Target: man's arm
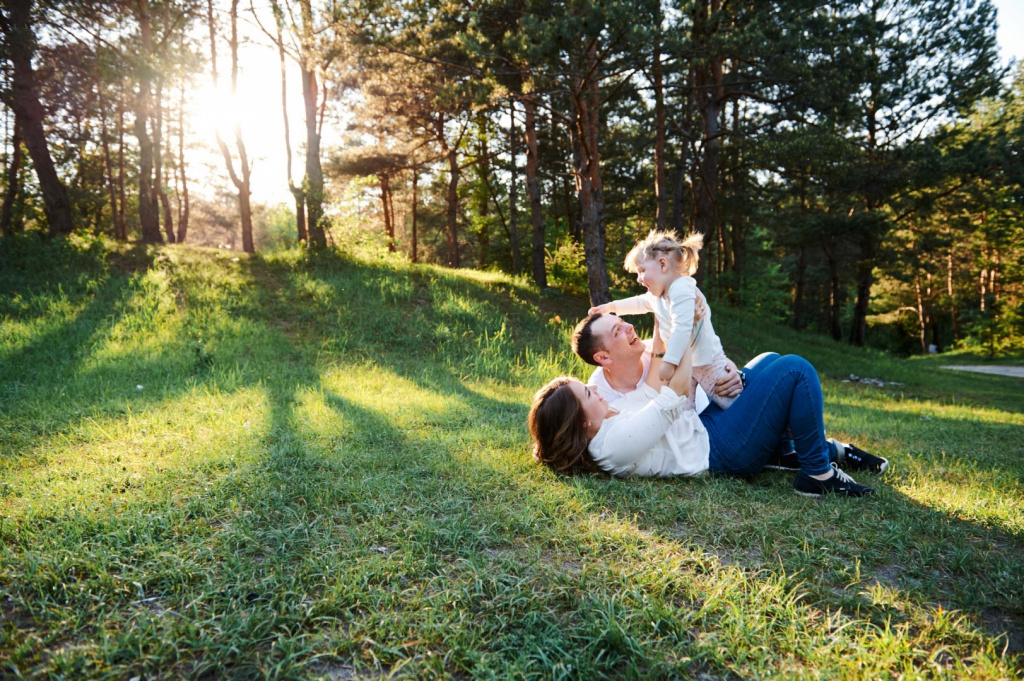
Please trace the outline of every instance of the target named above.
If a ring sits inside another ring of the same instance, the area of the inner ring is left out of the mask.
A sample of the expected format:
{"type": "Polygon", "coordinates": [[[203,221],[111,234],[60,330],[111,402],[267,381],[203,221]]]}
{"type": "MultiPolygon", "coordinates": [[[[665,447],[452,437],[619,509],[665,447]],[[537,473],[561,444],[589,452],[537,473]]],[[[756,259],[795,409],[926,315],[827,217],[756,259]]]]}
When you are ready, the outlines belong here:
{"type": "Polygon", "coordinates": [[[717,381],[715,391],[717,395],[728,398],[735,397],[742,393],[743,389],[743,385],[741,377],[736,366],[732,360],[727,360],[725,372],[717,381]]]}

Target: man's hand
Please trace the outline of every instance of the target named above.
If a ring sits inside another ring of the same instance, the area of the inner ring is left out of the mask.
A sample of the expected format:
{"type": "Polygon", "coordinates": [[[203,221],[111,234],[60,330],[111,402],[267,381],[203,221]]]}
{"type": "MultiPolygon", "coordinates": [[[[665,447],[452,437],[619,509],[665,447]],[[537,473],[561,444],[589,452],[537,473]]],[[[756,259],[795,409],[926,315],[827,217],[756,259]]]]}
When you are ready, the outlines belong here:
{"type": "Polygon", "coordinates": [[[659,379],[662,381],[667,383],[672,377],[677,369],[676,365],[671,364],[663,361],[659,371],[659,379]]]}
{"type": "Polygon", "coordinates": [[[716,382],[715,391],[718,396],[729,398],[735,397],[742,393],[743,389],[742,381],[735,365],[731,360],[727,360],[725,372],[716,382]]]}
{"type": "Polygon", "coordinates": [[[611,302],[592,307],[588,310],[588,315],[597,313],[606,314],[615,312],[615,307],[614,302],[611,302]]]}

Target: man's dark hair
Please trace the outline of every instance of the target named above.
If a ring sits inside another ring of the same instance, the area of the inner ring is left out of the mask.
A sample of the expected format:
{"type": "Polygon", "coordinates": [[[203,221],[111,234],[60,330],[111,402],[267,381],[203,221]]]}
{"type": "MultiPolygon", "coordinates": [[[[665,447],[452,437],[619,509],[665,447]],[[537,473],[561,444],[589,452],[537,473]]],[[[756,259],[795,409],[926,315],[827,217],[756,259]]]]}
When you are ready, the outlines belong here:
{"type": "Polygon", "coordinates": [[[591,330],[592,324],[605,315],[598,312],[589,315],[578,323],[574,329],[571,339],[571,349],[585,362],[594,366],[600,366],[594,359],[594,354],[604,349],[603,345],[598,342],[591,330]]]}

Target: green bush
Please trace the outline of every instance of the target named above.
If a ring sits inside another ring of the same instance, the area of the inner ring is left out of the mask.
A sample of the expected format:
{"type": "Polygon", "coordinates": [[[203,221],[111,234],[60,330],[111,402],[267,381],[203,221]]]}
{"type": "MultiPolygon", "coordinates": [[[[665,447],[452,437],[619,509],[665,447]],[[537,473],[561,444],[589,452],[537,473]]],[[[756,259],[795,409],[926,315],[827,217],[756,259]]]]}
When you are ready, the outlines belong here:
{"type": "Polygon", "coordinates": [[[557,240],[554,249],[547,250],[545,261],[551,284],[570,294],[585,294],[588,290],[586,263],[583,243],[574,242],[570,237],[557,240]]]}

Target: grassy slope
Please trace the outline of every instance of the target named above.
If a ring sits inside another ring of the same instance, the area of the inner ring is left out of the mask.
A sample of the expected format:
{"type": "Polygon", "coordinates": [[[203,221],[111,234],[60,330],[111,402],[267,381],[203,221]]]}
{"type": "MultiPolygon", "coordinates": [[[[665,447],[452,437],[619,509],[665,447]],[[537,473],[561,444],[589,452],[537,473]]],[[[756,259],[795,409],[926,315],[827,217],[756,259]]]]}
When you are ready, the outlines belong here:
{"type": "Polygon", "coordinates": [[[789,476],[661,481],[558,478],[530,463],[524,421],[531,392],[557,372],[587,373],[564,351],[566,335],[584,302],[538,296],[506,276],[331,257],[236,257],[230,253],[175,247],[111,252],[7,241],[0,268],[0,677],[254,676],[351,678],[355,676],[599,677],[814,675],[855,678],[892,675],[997,678],[1021,675],[1024,644],[1024,380],[941,372],[930,362],[898,360],[793,333],[723,307],[715,309],[715,324],[731,356],[741,361],[764,349],[806,354],[823,374],[829,430],[887,455],[894,463],[871,500],[809,500],[791,494],[789,476]],[[839,381],[851,373],[904,383],[883,389],[839,381]]]}

